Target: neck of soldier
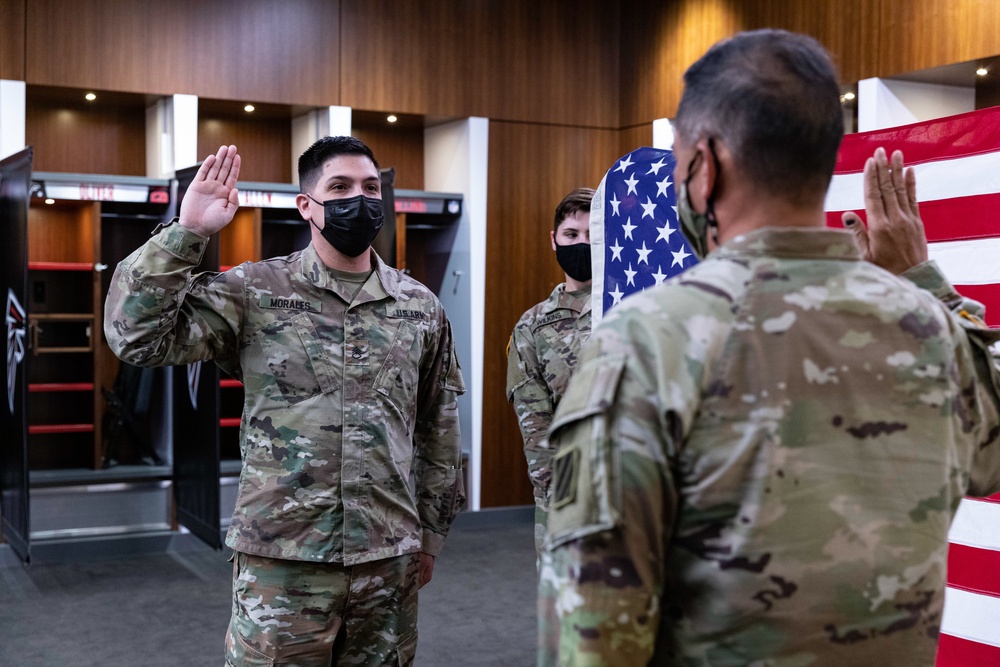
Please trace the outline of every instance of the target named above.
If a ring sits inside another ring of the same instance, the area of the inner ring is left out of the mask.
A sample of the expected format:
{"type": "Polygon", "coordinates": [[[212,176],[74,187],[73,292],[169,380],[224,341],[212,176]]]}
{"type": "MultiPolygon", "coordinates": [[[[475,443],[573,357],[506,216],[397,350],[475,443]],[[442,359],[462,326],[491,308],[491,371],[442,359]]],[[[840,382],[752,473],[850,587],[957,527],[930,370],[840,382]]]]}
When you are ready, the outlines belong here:
{"type": "Polygon", "coordinates": [[[565,278],[565,291],[570,292],[574,292],[590,288],[593,281],[579,281],[571,277],[567,274],[564,274],[565,278]]]}
{"type": "Polygon", "coordinates": [[[718,244],[723,244],[730,239],[765,227],[801,228],[823,228],[826,223],[823,197],[808,205],[797,204],[781,198],[764,196],[755,187],[737,187],[727,189],[725,195],[715,202],[715,213],[719,221],[718,244]]]}
{"type": "Polygon", "coordinates": [[[318,256],[328,268],[345,272],[356,273],[369,272],[372,268],[373,261],[370,247],[356,257],[350,257],[338,251],[324,239],[315,239],[313,244],[318,256]]]}

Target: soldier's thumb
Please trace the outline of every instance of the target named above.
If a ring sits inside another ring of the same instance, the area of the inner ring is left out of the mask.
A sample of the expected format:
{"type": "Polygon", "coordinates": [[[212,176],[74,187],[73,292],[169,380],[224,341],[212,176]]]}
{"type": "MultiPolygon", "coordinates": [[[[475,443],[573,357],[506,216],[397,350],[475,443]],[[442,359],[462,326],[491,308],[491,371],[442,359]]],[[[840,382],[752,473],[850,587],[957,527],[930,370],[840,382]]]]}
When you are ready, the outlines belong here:
{"type": "Polygon", "coordinates": [[[856,213],[852,212],[845,212],[842,216],[842,222],[845,228],[849,230],[853,233],[856,243],[863,257],[869,258],[869,245],[867,228],[856,213]]]}

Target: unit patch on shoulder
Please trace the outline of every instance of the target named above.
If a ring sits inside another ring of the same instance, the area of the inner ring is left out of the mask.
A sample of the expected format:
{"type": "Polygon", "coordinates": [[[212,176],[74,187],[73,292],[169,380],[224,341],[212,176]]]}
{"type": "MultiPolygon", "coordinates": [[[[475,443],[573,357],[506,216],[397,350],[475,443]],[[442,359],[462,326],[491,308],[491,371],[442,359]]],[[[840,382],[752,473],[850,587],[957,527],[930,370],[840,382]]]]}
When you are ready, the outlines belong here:
{"type": "Polygon", "coordinates": [[[554,457],[552,466],[553,482],[553,508],[557,509],[573,503],[576,499],[577,481],[579,470],[580,449],[574,446],[562,450],[554,457]]]}
{"type": "Polygon", "coordinates": [[[321,312],[322,303],[318,301],[309,301],[287,297],[278,297],[270,295],[262,295],[259,301],[260,307],[271,309],[294,310],[316,312],[321,312]]]}

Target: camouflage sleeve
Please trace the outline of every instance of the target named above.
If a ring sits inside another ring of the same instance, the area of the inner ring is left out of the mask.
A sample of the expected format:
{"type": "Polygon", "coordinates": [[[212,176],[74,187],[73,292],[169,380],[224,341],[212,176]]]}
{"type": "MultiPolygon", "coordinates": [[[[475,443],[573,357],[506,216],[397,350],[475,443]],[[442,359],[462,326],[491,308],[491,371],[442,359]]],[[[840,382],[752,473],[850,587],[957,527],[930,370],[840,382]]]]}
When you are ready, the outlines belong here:
{"type": "Polygon", "coordinates": [[[507,395],[514,408],[523,440],[529,475],[533,488],[533,492],[537,505],[547,507],[547,496],[551,475],[551,454],[546,437],[553,415],[553,399],[549,387],[542,379],[533,338],[526,327],[516,326],[513,332],[508,352],[507,395]]]}
{"type": "Polygon", "coordinates": [[[600,327],[593,337],[557,411],[550,438],[557,452],[553,460],[552,503],[548,526],[548,551],[543,553],[539,589],[539,665],[579,665],[616,667],[648,664],[655,652],[661,615],[670,602],[664,599],[664,564],[678,503],[671,465],[685,422],[689,424],[698,402],[697,378],[688,372],[685,357],[673,354],[667,362],[655,351],[660,347],[633,324],[629,343],[610,327],[600,327]],[[657,386],[654,369],[673,362],[676,368],[665,368],[661,376],[677,379],[668,390],[657,386]]]}
{"type": "Polygon", "coordinates": [[[422,551],[437,556],[442,549],[447,534],[466,498],[461,466],[461,442],[457,398],[466,391],[455,349],[450,324],[442,312],[442,318],[429,366],[422,368],[418,399],[418,413],[414,433],[414,472],[417,507],[422,527],[422,551]]]}
{"type": "Polygon", "coordinates": [[[229,358],[235,356],[243,311],[243,282],[238,269],[222,274],[210,272],[192,276],[209,240],[185,229],[176,223],[162,228],[146,243],[119,264],[112,278],[106,304],[104,330],[110,347],[123,361],[140,366],[176,365],[216,358],[228,372],[236,365],[229,358]]]}
{"type": "Polygon", "coordinates": [[[934,261],[927,261],[911,269],[902,276],[930,292],[947,306],[955,316],[954,320],[959,323],[961,330],[955,332],[959,344],[956,351],[960,369],[964,369],[965,376],[959,380],[965,389],[963,393],[965,418],[969,428],[979,430],[979,444],[971,471],[968,494],[975,496],[987,496],[1000,491],[1000,330],[987,328],[984,321],[985,309],[982,304],[959,294],[945,277],[934,261]]]}

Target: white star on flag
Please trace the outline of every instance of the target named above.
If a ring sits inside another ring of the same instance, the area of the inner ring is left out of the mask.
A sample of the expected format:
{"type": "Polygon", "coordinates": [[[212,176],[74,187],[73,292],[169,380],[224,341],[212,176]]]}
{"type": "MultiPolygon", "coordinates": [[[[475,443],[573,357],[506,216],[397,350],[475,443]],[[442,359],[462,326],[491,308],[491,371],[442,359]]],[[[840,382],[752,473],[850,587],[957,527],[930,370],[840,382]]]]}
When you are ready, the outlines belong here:
{"type": "Polygon", "coordinates": [[[621,253],[624,248],[618,244],[617,240],[615,240],[615,244],[608,247],[613,253],[613,260],[621,261],[621,253]]]}
{"type": "Polygon", "coordinates": [[[656,204],[652,202],[649,196],[647,194],[647,202],[644,204],[639,204],[643,209],[642,219],[649,217],[655,220],[654,213],[656,206],[656,204]]]}
{"type": "Polygon", "coordinates": [[[626,223],[622,227],[624,231],[626,239],[632,239],[632,231],[638,227],[631,224],[631,219],[629,215],[626,223]]]}
{"type": "Polygon", "coordinates": [[[669,176],[661,181],[656,182],[657,188],[657,196],[668,197],[667,188],[670,184],[669,176]]]}
{"type": "Polygon", "coordinates": [[[656,241],[664,240],[669,246],[670,240],[669,242],[670,235],[676,231],[676,229],[671,227],[669,221],[665,222],[663,227],[657,228],[659,234],[656,241]]]}
{"type": "Polygon", "coordinates": [[[625,294],[616,287],[613,291],[607,292],[613,299],[613,304],[618,304],[621,300],[624,295],[625,294]]]}
{"type": "Polygon", "coordinates": [[[650,170],[645,173],[650,174],[658,175],[658,171],[667,164],[662,158],[656,162],[650,165],[650,170]]]}
{"type": "Polygon", "coordinates": [[[662,273],[662,269],[659,265],[657,268],[657,272],[652,274],[655,281],[655,285],[659,285],[663,283],[663,282],[668,276],[662,273]]]}
{"type": "Polygon", "coordinates": [[[639,256],[638,263],[644,263],[648,264],[648,256],[652,251],[652,249],[647,249],[646,246],[645,241],[643,241],[642,247],[636,250],[639,256]]]}
{"type": "Polygon", "coordinates": [[[613,208],[613,215],[619,215],[619,206],[621,203],[621,201],[617,199],[617,195],[614,193],[612,198],[609,202],[613,208]]]}
{"type": "Polygon", "coordinates": [[[687,258],[691,256],[683,247],[678,251],[672,251],[673,261],[671,266],[675,266],[679,265],[683,267],[684,261],[687,258]]]}
{"type": "Polygon", "coordinates": [[[628,190],[626,196],[633,193],[637,194],[636,190],[636,186],[639,182],[637,178],[636,180],[633,173],[628,180],[627,178],[624,182],[628,185],[628,190]]]}
{"type": "Polygon", "coordinates": [[[631,154],[626,156],[620,160],[619,165],[616,169],[616,171],[620,171],[624,173],[626,169],[635,163],[629,160],[631,154]]]}
{"type": "Polygon", "coordinates": [[[624,272],[626,276],[626,284],[634,286],[635,285],[634,280],[635,274],[636,276],[637,271],[633,270],[630,262],[628,268],[624,272]]]}

